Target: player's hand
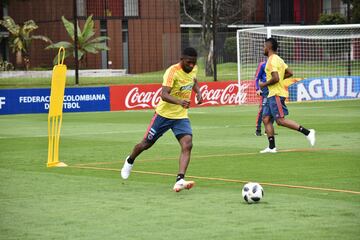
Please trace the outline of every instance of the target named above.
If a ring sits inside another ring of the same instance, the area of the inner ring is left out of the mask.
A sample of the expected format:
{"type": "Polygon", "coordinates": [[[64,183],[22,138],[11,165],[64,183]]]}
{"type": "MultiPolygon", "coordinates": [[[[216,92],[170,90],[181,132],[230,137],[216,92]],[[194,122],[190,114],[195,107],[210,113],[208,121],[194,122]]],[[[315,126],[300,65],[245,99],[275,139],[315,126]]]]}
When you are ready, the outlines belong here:
{"type": "Polygon", "coordinates": [[[259,87],[262,88],[266,86],[264,82],[259,82],[259,87]]]}
{"type": "Polygon", "coordinates": [[[190,106],[190,101],[185,100],[181,100],[181,104],[180,105],[184,108],[189,108],[190,106]]]}
{"type": "Polygon", "coordinates": [[[196,95],[197,99],[197,104],[201,104],[203,101],[202,95],[200,94],[198,94],[196,95]]]}
{"type": "Polygon", "coordinates": [[[260,96],[262,92],[261,90],[257,90],[256,93],[259,97],[260,96]]]}

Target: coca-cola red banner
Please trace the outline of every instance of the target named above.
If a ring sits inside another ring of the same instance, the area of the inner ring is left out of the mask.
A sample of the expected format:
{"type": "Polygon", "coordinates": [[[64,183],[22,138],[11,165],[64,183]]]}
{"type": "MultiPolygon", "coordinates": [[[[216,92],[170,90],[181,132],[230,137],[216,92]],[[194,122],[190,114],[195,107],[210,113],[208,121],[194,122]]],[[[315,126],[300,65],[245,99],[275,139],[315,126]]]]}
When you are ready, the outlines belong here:
{"type": "MultiPolygon", "coordinates": [[[[256,95],[253,81],[242,81],[241,84],[240,89],[237,81],[228,81],[224,82],[203,82],[199,84],[202,93],[203,101],[201,105],[196,105],[195,94],[192,94],[191,103],[191,107],[204,106],[236,105],[240,104],[258,103],[259,99],[256,95]]],[[[110,86],[110,111],[123,110],[148,109],[155,108],[160,99],[161,91],[161,84],[150,84],[142,85],[128,85],[110,86]]]]}

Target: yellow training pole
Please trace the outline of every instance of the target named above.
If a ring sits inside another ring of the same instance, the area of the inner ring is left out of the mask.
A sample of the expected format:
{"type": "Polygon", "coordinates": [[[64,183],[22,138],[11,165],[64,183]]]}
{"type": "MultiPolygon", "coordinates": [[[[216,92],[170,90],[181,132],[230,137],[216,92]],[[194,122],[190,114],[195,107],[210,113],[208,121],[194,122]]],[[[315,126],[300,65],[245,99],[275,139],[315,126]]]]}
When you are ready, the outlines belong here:
{"type": "Polygon", "coordinates": [[[60,133],[62,120],[63,106],[64,93],[65,89],[66,77],[66,73],[67,67],[63,64],[65,55],[65,48],[61,47],[58,53],[58,64],[54,66],[52,76],[51,87],[50,104],[48,118],[48,158],[47,167],[63,167],[68,166],[64,163],[59,161],[59,153],[60,133]],[[62,58],[60,62],[61,53],[62,54],[62,58]]]}

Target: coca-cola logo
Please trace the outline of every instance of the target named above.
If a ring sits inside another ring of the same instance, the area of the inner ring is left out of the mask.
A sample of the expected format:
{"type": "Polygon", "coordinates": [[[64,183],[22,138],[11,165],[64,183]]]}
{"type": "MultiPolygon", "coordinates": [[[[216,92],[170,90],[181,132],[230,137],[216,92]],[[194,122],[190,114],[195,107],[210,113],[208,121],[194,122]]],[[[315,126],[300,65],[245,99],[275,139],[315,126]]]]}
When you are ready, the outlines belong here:
{"type": "Polygon", "coordinates": [[[130,109],[139,107],[146,108],[156,107],[156,106],[160,100],[160,95],[161,89],[160,87],[157,91],[153,91],[141,92],[138,87],[135,87],[130,90],[126,96],[125,101],[125,106],[130,109]]]}
{"type": "MultiPolygon", "coordinates": [[[[233,83],[226,85],[223,89],[221,86],[215,87],[211,87],[211,84],[207,85],[207,84],[201,86],[200,88],[202,95],[203,101],[201,106],[212,105],[233,105],[241,103],[245,103],[247,99],[247,90],[250,84],[245,83],[241,84],[240,89],[237,83],[233,83]]],[[[126,109],[143,108],[155,108],[159,102],[161,98],[161,92],[162,88],[160,87],[155,90],[143,90],[138,87],[133,87],[128,92],[125,98],[125,105],[126,109]]],[[[195,98],[195,102],[197,105],[197,98],[195,98]]]]}
{"type": "MultiPolygon", "coordinates": [[[[245,91],[249,86],[249,84],[242,84],[239,90],[238,84],[229,84],[229,85],[222,89],[216,88],[218,89],[209,89],[209,85],[204,85],[200,88],[202,95],[203,101],[202,105],[229,105],[243,103],[247,100],[246,99],[247,94],[245,91]]],[[[197,104],[197,100],[195,99],[195,100],[197,104]]]]}

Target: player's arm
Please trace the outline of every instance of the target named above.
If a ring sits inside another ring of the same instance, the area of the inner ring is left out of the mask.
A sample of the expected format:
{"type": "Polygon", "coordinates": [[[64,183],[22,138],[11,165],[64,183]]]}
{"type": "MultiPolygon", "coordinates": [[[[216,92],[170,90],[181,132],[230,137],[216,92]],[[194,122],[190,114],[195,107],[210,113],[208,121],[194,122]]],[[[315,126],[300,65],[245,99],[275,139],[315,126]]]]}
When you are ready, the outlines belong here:
{"type": "Polygon", "coordinates": [[[293,76],[293,74],[292,70],[291,70],[288,68],[286,68],[284,76],[284,79],[289,78],[293,76]]]}
{"type": "Polygon", "coordinates": [[[260,82],[259,85],[261,88],[266,87],[270,85],[272,85],[278,83],[280,79],[279,76],[278,72],[276,71],[275,71],[271,72],[271,74],[272,78],[269,81],[265,82],[260,82]]]}
{"type": "Polygon", "coordinates": [[[255,81],[256,94],[260,96],[262,92],[262,91],[259,85],[260,79],[258,78],[256,78],[255,81]]]}
{"type": "Polygon", "coordinates": [[[256,71],[255,76],[255,85],[256,93],[260,90],[261,92],[259,85],[259,78],[261,70],[261,63],[259,63],[259,64],[256,71]]]}
{"type": "Polygon", "coordinates": [[[202,97],[201,91],[197,80],[198,79],[194,78],[194,83],[193,88],[192,88],[195,93],[196,93],[197,103],[200,104],[201,104],[203,100],[202,97]]]}
{"type": "Polygon", "coordinates": [[[163,101],[174,104],[180,105],[185,108],[189,108],[190,105],[190,101],[188,101],[176,98],[170,95],[171,89],[171,87],[166,86],[162,86],[161,97],[163,101]]]}
{"type": "Polygon", "coordinates": [[[260,80],[262,75],[263,75],[264,71],[264,64],[263,66],[261,62],[258,68],[257,74],[255,76],[255,82],[256,94],[260,96],[262,92],[259,85],[260,80]]]}

